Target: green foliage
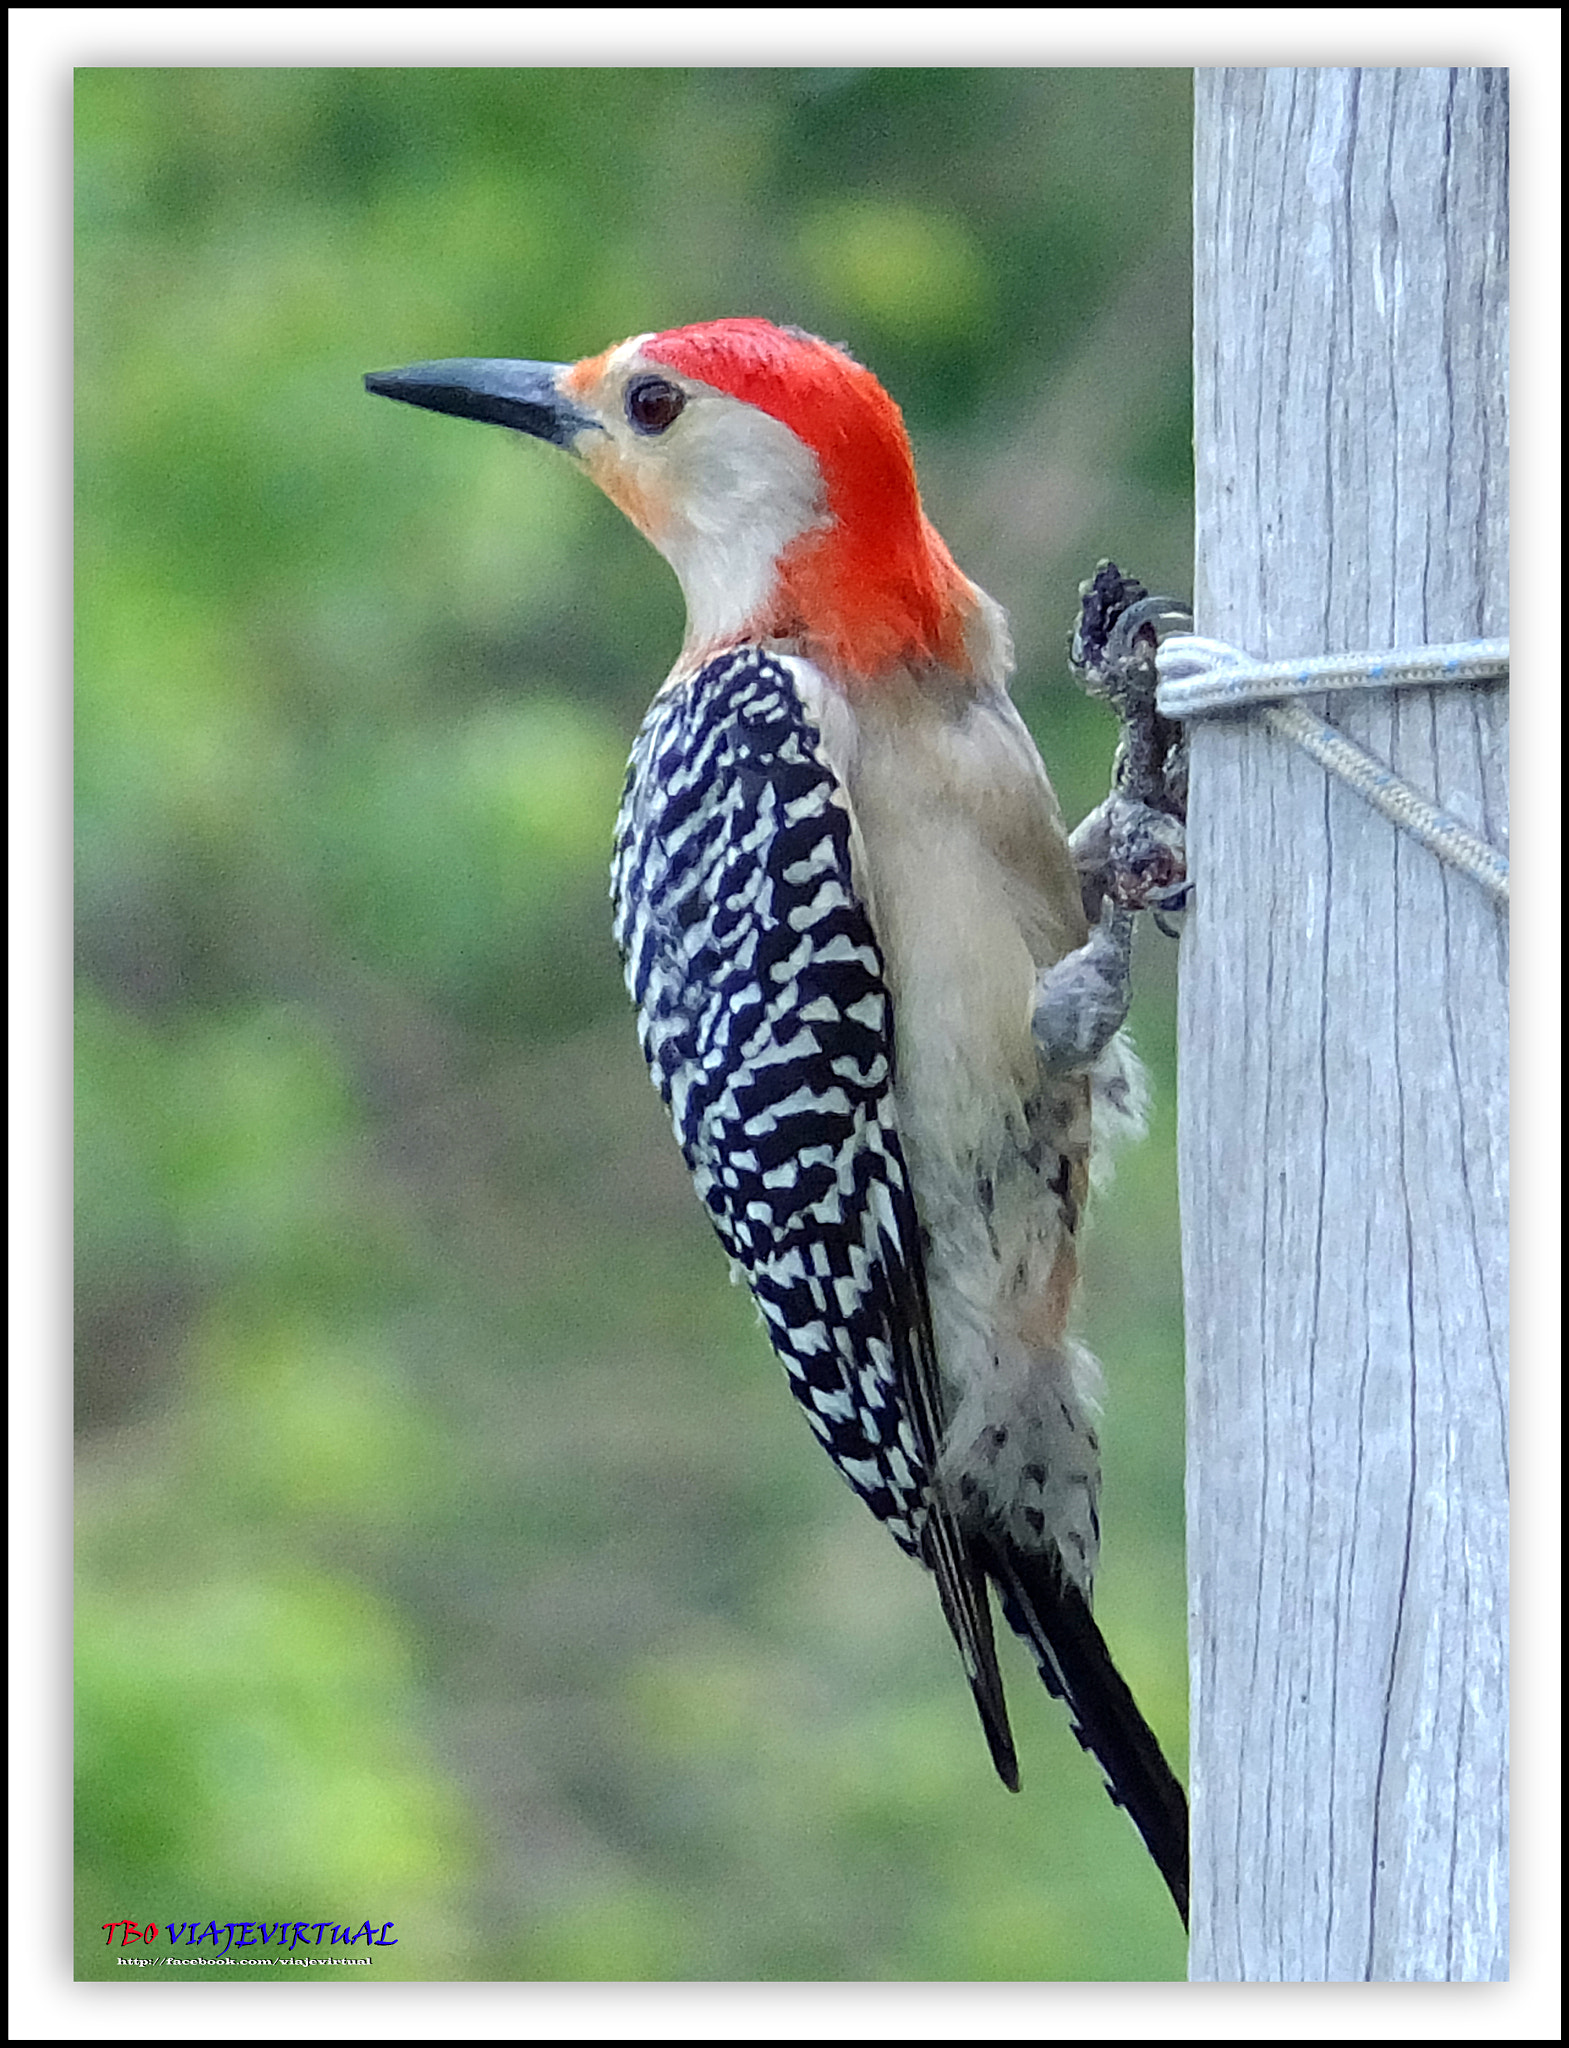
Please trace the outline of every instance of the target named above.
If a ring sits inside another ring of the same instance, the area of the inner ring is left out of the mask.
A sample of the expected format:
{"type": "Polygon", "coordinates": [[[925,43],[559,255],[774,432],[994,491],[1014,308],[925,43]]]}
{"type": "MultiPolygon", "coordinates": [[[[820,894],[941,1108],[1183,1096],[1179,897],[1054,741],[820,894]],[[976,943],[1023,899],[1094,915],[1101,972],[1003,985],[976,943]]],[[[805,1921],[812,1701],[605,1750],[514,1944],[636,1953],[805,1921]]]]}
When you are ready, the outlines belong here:
{"type": "MultiPolygon", "coordinates": [[[[1181,1939],[1153,1871],[1020,1657],[1011,1661],[1027,1790],[996,1789],[929,1591],[820,1459],[700,1215],[640,1065],[609,938],[604,862],[627,745],[681,631],[675,585],[633,532],[549,451],[365,399],[361,372],[443,354],[581,355],[639,329],[755,311],[847,340],[905,405],[933,514],[963,564],[1013,612],[1025,706],[1072,816],[1104,790],[1112,733],[1061,672],[1076,583],[1105,552],[1165,588],[1186,586],[1186,74],[1130,71],[131,69],[78,72],[79,1966],[108,1977],[102,1921],[304,1917],[398,1923],[370,1975],[587,1979],[1118,1978],[1180,1974],[1181,1939]]],[[[1091,1246],[1091,1337],[1108,1361],[1105,1625],[1157,1724],[1181,1743],[1183,1612],[1168,953],[1152,948],[1137,1029],[1157,1071],[1157,1138],[1124,1162],[1091,1246]]]]}

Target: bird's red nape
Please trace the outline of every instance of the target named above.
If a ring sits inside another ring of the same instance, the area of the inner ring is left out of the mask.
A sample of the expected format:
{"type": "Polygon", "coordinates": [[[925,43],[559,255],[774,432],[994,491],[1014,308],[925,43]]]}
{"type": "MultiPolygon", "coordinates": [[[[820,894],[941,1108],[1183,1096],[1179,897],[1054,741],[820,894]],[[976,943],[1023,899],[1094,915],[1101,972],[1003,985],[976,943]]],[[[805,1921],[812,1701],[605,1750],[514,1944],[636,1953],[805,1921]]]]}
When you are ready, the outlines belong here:
{"type": "Polygon", "coordinates": [[[869,370],[818,337],[753,318],[731,318],[663,332],[642,343],[644,356],[750,404],[786,426],[815,453],[823,475],[831,524],[794,542],[782,557],[769,615],[752,623],[759,636],[803,639],[808,651],[840,675],[866,682],[907,669],[967,678],[973,668],[965,637],[976,607],[976,594],[923,512],[909,442],[899,407],[869,370]]]}

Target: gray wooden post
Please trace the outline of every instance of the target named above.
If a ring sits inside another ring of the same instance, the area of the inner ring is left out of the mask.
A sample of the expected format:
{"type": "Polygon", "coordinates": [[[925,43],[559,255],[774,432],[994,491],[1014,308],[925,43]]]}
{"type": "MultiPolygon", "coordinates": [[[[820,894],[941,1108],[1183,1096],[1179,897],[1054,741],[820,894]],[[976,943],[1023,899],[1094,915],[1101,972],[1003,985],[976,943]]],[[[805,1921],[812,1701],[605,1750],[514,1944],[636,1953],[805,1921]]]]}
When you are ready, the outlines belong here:
{"type": "MultiPolygon", "coordinates": [[[[1189,1356],[1188,1512],[1193,1700],[1193,1979],[1289,1981],[1500,1978],[1507,1975],[1507,923],[1480,890],[1392,828],[1281,737],[1213,720],[1193,731],[1189,862],[1196,889],[1182,950],[1179,1142],[1189,1356]]],[[[1496,70],[1279,68],[1201,71],[1196,102],[1197,628],[1269,658],[1507,633],[1507,74],[1496,70]]],[[[1330,715],[1415,785],[1502,847],[1507,833],[1507,694],[1499,688],[1337,697],[1330,715]]]]}

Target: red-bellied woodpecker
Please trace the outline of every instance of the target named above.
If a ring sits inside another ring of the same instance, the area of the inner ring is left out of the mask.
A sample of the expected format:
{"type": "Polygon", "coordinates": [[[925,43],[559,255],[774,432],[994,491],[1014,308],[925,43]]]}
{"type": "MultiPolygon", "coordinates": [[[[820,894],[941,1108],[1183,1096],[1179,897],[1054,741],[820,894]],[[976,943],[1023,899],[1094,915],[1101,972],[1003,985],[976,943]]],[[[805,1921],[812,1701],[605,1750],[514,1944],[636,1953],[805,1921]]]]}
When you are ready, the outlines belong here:
{"type": "Polygon", "coordinates": [[[922,510],[901,413],[869,371],[809,333],[731,318],[636,338],[577,364],[449,360],[366,377],[371,392],[516,429],[567,450],[672,563],[688,602],[686,641],[637,738],[615,838],[615,927],[649,1065],[712,1223],[749,1285],[809,1423],[845,1477],[904,1548],[932,1569],[1001,1778],[1016,1789],[1017,1767],[994,1648],[988,1582],[1134,1820],[1186,1918],[1186,1801],[1091,1619],[1089,1599],[1099,1543],[1093,1361],[1071,1334],[1079,1229],[1097,1123],[1137,1118],[1139,1085],[1086,923],[1078,874],[1043,764],[1005,689],[1012,652],[1002,610],[962,574],[922,510]]]}

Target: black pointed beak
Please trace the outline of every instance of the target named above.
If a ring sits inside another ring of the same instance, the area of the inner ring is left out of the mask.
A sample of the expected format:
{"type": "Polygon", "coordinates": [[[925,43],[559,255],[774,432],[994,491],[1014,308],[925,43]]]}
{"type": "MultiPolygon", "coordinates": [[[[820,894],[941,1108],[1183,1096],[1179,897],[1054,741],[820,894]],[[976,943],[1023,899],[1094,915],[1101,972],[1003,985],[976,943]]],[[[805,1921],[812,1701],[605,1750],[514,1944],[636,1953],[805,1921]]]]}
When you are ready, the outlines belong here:
{"type": "Polygon", "coordinates": [[[502,359],[452,359],[416,364],[399,370],[367,374],[363,380],[369,392],[445,413],[509,427],[565,449],[572,448],[581,432],[599,423],[559,389],[559,381],[570,365],[502,359]]]}

